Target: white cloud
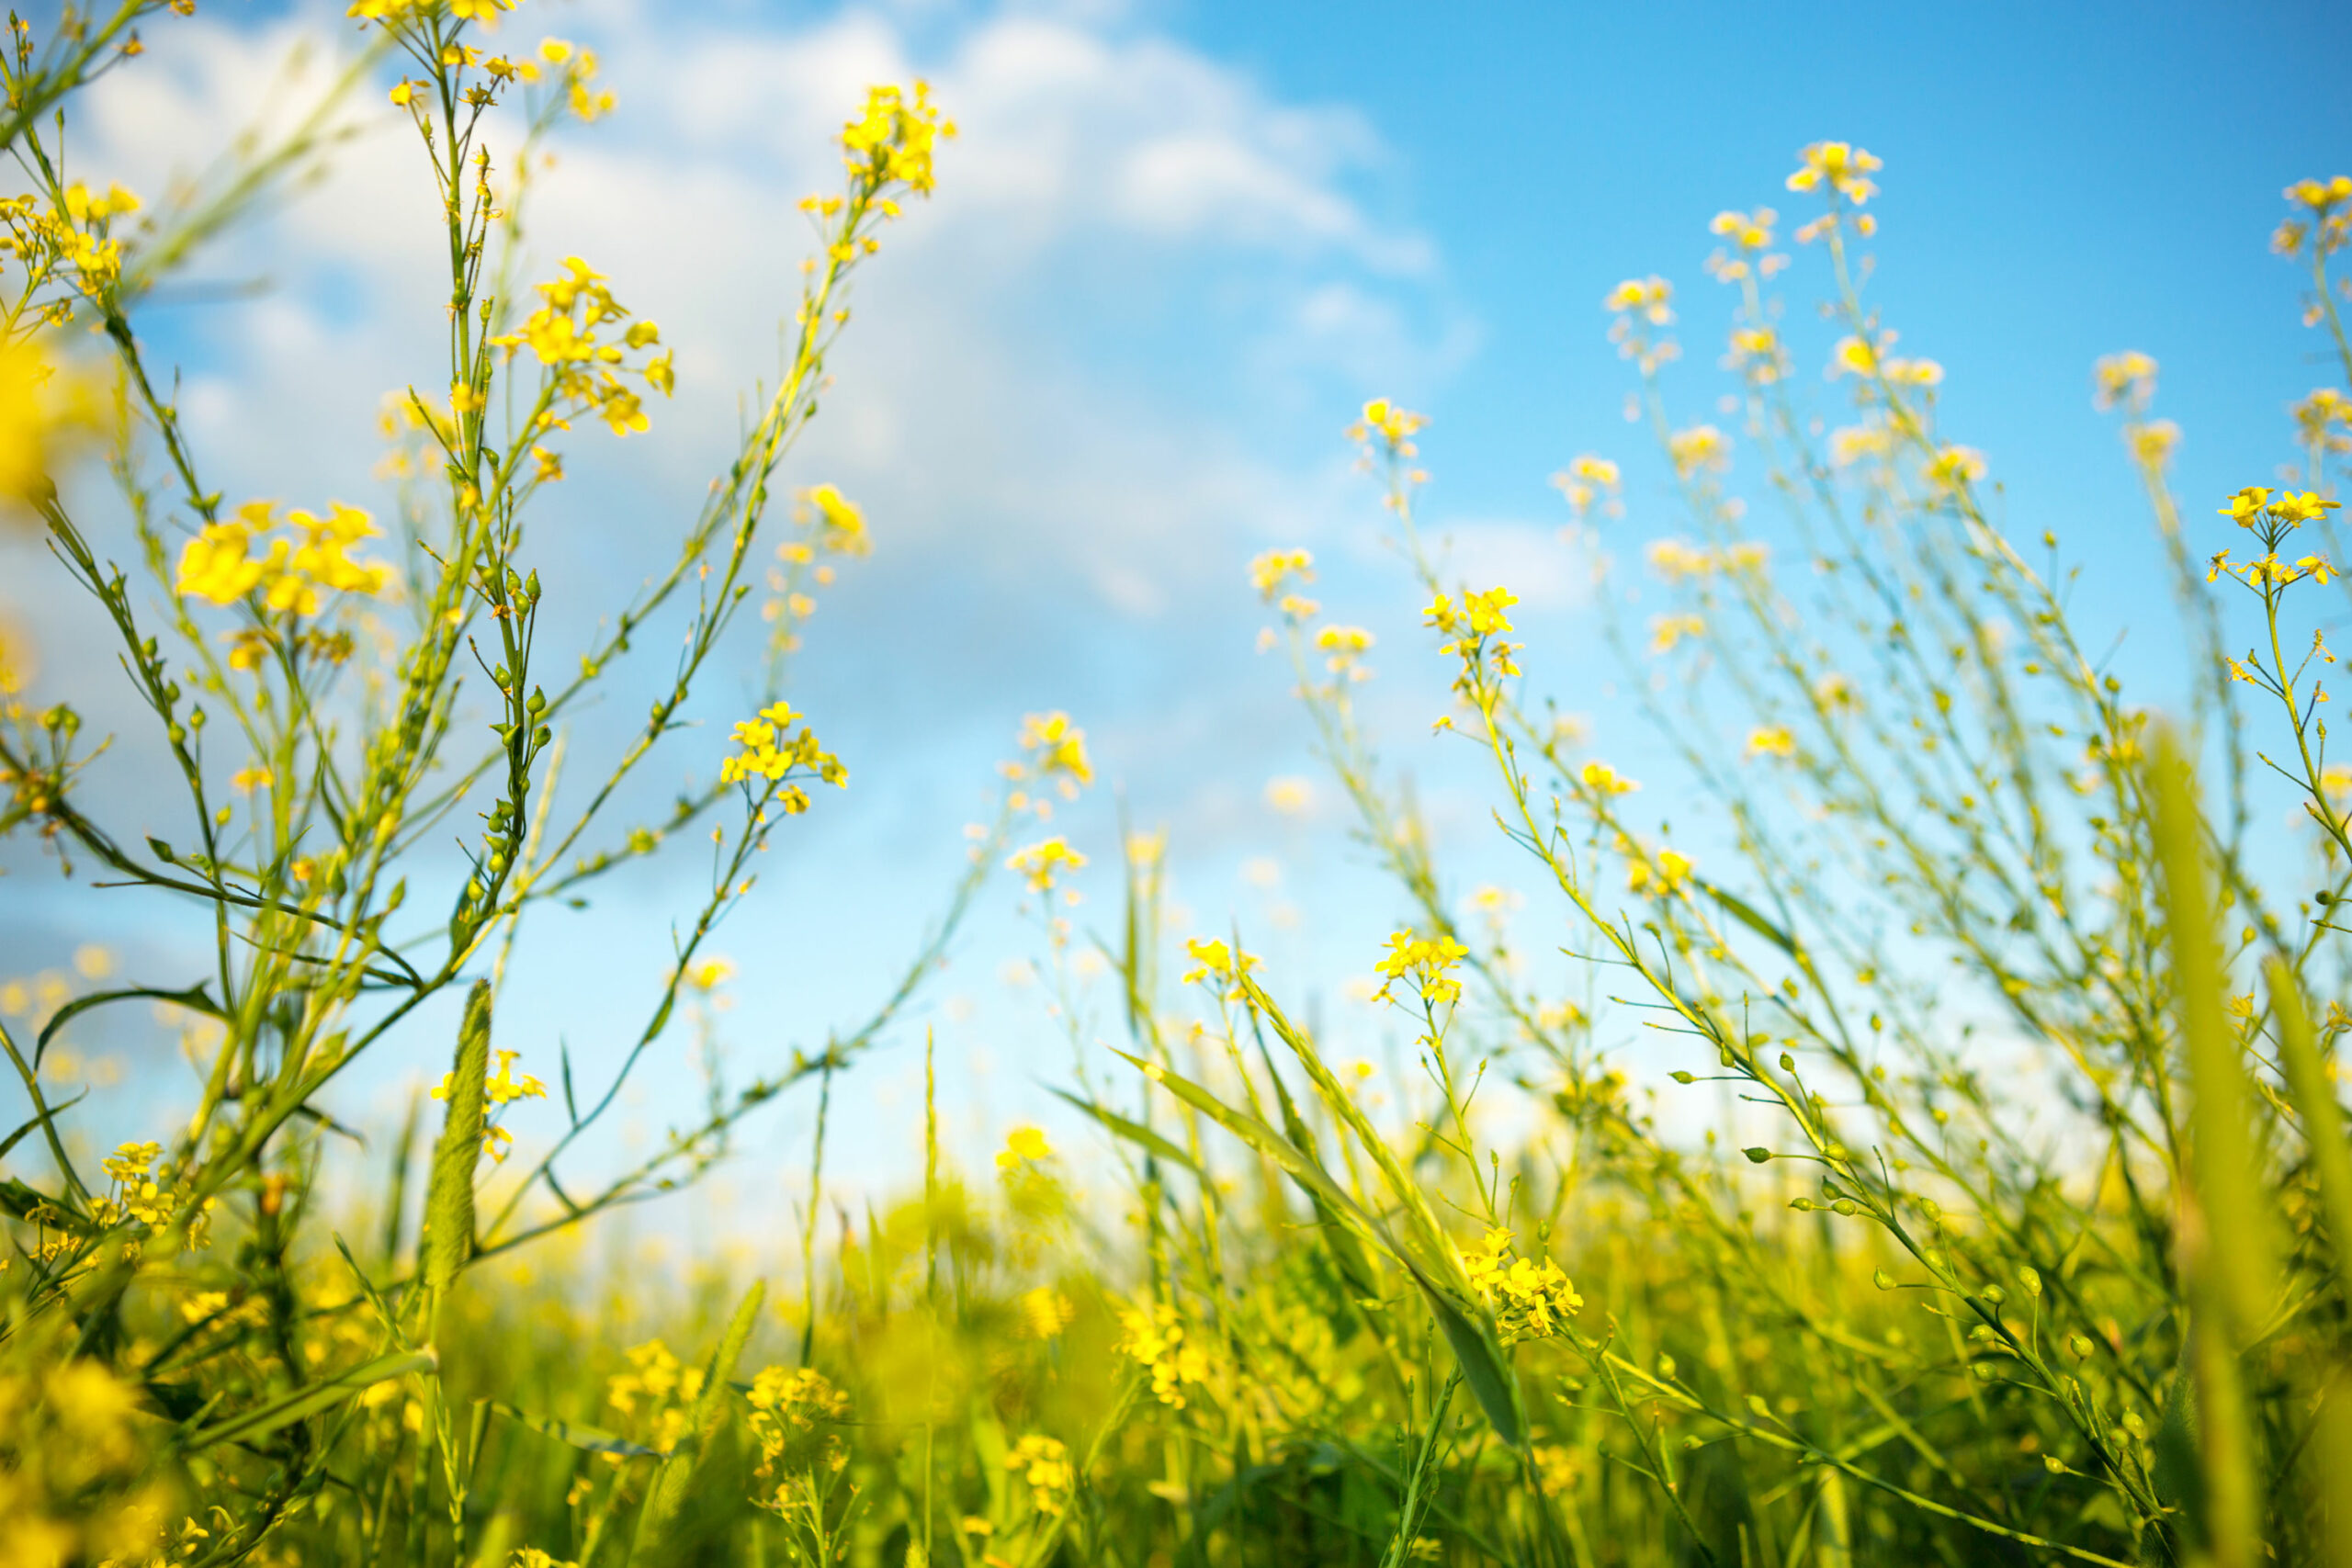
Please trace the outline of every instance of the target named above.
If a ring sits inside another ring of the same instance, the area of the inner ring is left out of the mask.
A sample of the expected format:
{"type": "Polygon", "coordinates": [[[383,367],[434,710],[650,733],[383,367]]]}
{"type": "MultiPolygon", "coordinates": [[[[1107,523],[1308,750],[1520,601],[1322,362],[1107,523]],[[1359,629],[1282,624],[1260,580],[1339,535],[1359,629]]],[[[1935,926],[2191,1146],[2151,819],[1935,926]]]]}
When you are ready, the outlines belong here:
{"type": "MultiPolygon", "coordinates": [[[[835,362],[839,381],[797,466],[847,484],[870,506],[888,561],[894,544],[975,568],[1068,573],[1111,613],[1152,615],[1180,586],[1230,577],[1234,553],[1268,536],[1311,536],[1334,507],[1328,467],[1287,462],[1258,428],[1270,411],[1335,427],[1359,395],[1442,377],[1475,336],[1445,305],[1426,237],[1373,216],[1356,190],[1386,155],[1352,109],[1283,104],[1243,74],[1176,42],[1065,17],[1007,16],[980,20],[919,62],[898,17],[855,12],[786,34],[698,19],[650,5],[586,5],[571,15],[605,52],[622,110],[612,121],[562,137],[554,168],[535,172],[527,225],[534,276],[568,253],[586,255],[678,350],[680,394],[626,452],[583,434],[587,472],[624,474],[686,505],[732,438],[741,390],[776,370],[775,321],[789,311],[808,236],[795,200],[840,178],[831,139],[870,82],[927,74],[964,133],[943,153],[937,198],[914,207],[858,286],[857,316],[835,362]]],[[[442,280],[435,194],[413,138],[372,86],[353,106],[368,130],[335,153],[334,177],[207,262],[207,276],[266,276],[278,287],[267,300],[172,313],[192,374],[191,419],[228,486],[290,496],[350,495],[368,470],[379,396],[409,381],[437,386],[442,280]]],[[[248,30],[208,18],[157,38],[152,61],[101,87],[92,125],[103,161],[154,186],[163,156],[223,144],[279,79],[277,60],[306,48],[300,92],[316,93],[342,36],[285,25],[248,30]]],[[[654,526],[581,493],[559,498],[570,536],[634,558],[654,526]]]]}

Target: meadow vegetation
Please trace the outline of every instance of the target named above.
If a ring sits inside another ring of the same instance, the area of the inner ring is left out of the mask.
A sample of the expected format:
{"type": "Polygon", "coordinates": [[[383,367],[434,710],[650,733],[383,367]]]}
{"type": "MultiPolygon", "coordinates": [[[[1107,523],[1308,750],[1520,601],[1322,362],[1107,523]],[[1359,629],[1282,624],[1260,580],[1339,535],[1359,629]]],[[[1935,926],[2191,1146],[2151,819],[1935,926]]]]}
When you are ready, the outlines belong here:
{"type": "MultiPolygon", "coordinates": [[[[67,156],[74,94],[139,68],[140,25],[191,6],[126,0],[45,34],[12,20],[0,130],[24,192],[0,204],[0,477],[114,660],[33,673],[25,638],[0,645],[0,831],[120,908],[204,916],[212,953],[195,983],[121,973],[108,953],[0,987],[0,1028],[22,1108],[0,1132],[0,1564],[2352,1563],[2352,1145],[2338,1049],[2351,1027],[2352,761],[2330,761],[2335,483],[2352,452],[2352,400],[2322,388],[2292,411],[2287,468],[2230,497],[2177,497],[2155,365],[2119,353],[2096,367],[2173,584],[2193,676],[2160,714],[2084,645],[2057,538],[2004,533],[1988,460],[1945,428],[1937,362],[1907,352],[1870,300],[1878,159],[1846,142],[1803,150],[1786,198],[1715,217],[1726,429],[1684,413],[1670,368],[1686,308],[1662,277],[1627,281],[1605,303],[1681,521],[1645,550],[1654,617],[1611,624],[1679,762],[1679,839],[1648,795],[1541,694],[1544,656],[1516,638],[1509,585],[1455,581],[1419,527],[1422,419],[1374,400],[1351,430],[1408,592],[1453,684],[1440,728],[1482,761],[1494,822],[1524,876],[1464,898],[1360,703],[1372,638],[1310,597],[1304,550],[1249,564],[1306,728],[1406,918],[1374,967],[1413,1042],[1408,1076],[1336,1055],[1246,932],[1167,930],[1163,835],[1092,848],[1121,869],[1111,938],[1090,948],[1066,908],[1086,855],[1049,818],[1095,779],[1084,733],[1061,713],[1017,734],[1000,807],[933,919],[911,932],[903,979],[820,1048],[729,1083],[714,1070],[699,1116],[627,1160],[607,1115],[633,1074],[707,1049],[730,972],[709,936],[850,776],[786,694],[813,597],[869,545],[865,514],[837,489],[786,471],[845,337],[851,286],[952,175],[927,89],[876,85],[840,134],[842,176],[806,199],[810,244],[773,381],[698,507],[671,525],[670,561],[584,643],[542,638],[538,522],[579,443],[625,440],[661,416],[671,348],[596,270],[526,276],[520,216],[542,145],[616,109],[591,51],[522,38],[513,0],[357,0],[350,101],[391,101],[431,168],[449,295],[398,303],[447,355],[447,380],[386,401],[390,513],[223,495],[151,358],[141,308],[185,258],[330,157],[331,114],[243,145],[210,176],[146,204],[67,156]],[[1101,1049],[1077,1008],[1041,1013],[1116,1190],[1081,1193],[1035,1127],[1013,1128],[990,1167],[963,1168],[927,1100],[896,1201],[837,1211],[823,1192],[826,1111],[972,912],[983,879],[1018,879],[1051,985],[1103,965],[1117,994],[1101,1049]],[[614,1077],[594,1082],[508,1017],[518,930],[656,855],[708,857],[614,1077]],[[620,1213],[718,1168],[752,1113],[789,1095],[815,1107],[808,1190],[786,1247],[798,1267],[763,1280],[715,1258],[664,1296],[599,1249],[620,1213]],[[194,1114],[100,1152],[85,1119],[122,1087],[75,1043],[113,1009],[160,1010],[195,1085],[194,1114]],[[85,810],[114,756],[80,714],[126,681],[183,807],[170,837],[133,837],[85,810]],[[338,1080],[390,1056],[440,1078],[362,1159],[336,1114],[338,1080]],[[687,723],[690,699],[757,639],[760,696],[724,737],[687,723]],[[656,820],[617,819],[640,780],[700,777],[656,820]],[[574,722],[608,688],[642,724],[574,722]],[[504,1124],[515,1106],[560,1118],[535,1145],[504,1124]]],[[[2352,386],[2333,261],[2352,235],[2352,177],[2288,190],[2274,249],[2301,270],[2308,325],[2352,386]]],[[[1558,476],[1574,529],[1618,534],[1628,503],[1617,464],[1592,453],[1558,476]]]]}

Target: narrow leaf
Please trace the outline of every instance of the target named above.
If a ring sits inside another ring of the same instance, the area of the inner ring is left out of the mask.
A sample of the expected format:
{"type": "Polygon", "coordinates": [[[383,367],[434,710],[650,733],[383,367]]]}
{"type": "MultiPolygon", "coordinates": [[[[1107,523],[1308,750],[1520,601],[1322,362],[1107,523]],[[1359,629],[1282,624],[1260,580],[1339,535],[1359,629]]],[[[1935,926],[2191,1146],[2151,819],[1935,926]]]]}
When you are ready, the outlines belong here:
{"type": "Polygon", "coordinates": [[[437,1361],[430,1350],[389,1353],[327,1382],[308,1385],[265,1404],[213,1425],[186,1437],[181,1445],[186,1451],[198,1451],[228,1441],[254,1442],[288,1425],[337,1405],[369,1386],[406,1374],[434,1371],[437,1361]]]}
{"type": "Polygon", "coordinates": [[[1137,1145],[1159,1158],[1199,1174],[1198,1168],[1190,1155],[1164,1136],[1139,1123],[1091,1101],[1049,1087],[1049,1091],[1091,1118],[1114,1134],[1137,1145]]]}

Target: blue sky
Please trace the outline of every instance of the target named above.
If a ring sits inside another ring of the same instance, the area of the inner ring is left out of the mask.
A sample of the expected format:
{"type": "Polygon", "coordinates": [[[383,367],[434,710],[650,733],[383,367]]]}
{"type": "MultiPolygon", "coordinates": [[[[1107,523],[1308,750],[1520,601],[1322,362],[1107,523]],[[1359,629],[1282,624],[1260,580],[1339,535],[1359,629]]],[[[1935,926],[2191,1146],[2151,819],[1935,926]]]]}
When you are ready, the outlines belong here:
{"type": "MultiPolygon", "coordinates": [[[[1293,993],[1324,998],[1354,1052],[1383,1049],[1378,1021],[1337,1001],[1399,910],[1347,843],[1329,788],[1304,825],[1265,808],[1268,777],[1312,771],[1281,671],[1250,650],[1259,622],[1242,564],[1270,544],[1312,546],[1331,612],[1381,634],[1372,706],[1474,886],[1501,866],[1468,773],[1425,736],[1444,688],[1340,433],[1364,397],[1390,393],[1430,413],[1429,514],[1464,564],[1520,588],[1536,684],[1596,716],[1596,750],[1639,762],[1653,750],[1621,696],[1547,478],[1578,450],[1626,459],[1628,513],[1604,542],[1621,561],[1675,527],[1661,468],[1621,415],[1630,377],[1606,343],[1601,298],[1621,276],[1659,272],[1678,284],[1688,355],[1670,383],[1688,417],[1713,417],[1714,348],[1730,301],[1700,271],[1715,210],[1770,202],[1805,141],[1849,137],[1885,158],[1875,295],[1910,349],[1944,362],[1947,427],[1991,455],[2014,536],[2054,528],[2086,572],[2077,604],[2098,644],[2162,603],[2147,522],[2088,378],[2098,355],[2139,347],[2164,363],[2161,410],[2187,428],[2177,477],[2192,514],[2287,457],[2285,404],[2330,376],[2297,320],[2295,274],[2266,252],[2286,182],[2352,164],[2352,12],[2316,6],[1522,6],[1145,5],[833,7],[532,2],[514,27],[571,32],[604,48],[620,114],[566,139],[532,228],[537,254],[584,254],[680,347],[681,394],[646,438],[582,447],[544,546],[549,583],[593,613],[641,575],[729,442],[734,390],[765,370],[801,242],[788,202],[830,177],[824,141],[868,80],[923,71],[966,129],[941,163],[941,190],[872,268],[821,423],[792,466],[794,483],[833,479],[867,505],[877,543],[818,614],[796,698],[853,766],[854,788],[800,824],[718,945],[744,966],[729,1027],[745,1065],[854,1018],[916,937],[1023,712],[1068,707],[1090,728],[1106,787],[1059,825],[1097,858],[1091,912],[1110,913],[1114,793],[1171,832],[1178,893],[1196,930],[1250,921],[1293,993]]],[[[147,330],[188,372],[187,403],[223,487],[236,493],[368,499],[375,402],[388,387],[433,380],[430,201],[413,148],[372,99],[334,178],[198,266],[205,277],[267,279],[257,299],[163,312],[147,330]]],[[[197,23],[153,29],[152,54],[94,105],[85,156],[143,189],[236,128],[288,49],[341,38],[340,8],[210,6],[197,23]]],[[[618,884],[594,915],[543,930],[515,991],[527,1066],[613,1055],[616,1017],[642,1016],[695,873],[684,863],[618,884]]],[[[1036,945],[1002,886],[930,996],[965,1137],[1032,1113],[1068,1059],[1056,1025],[1001,971],[1036,945]]],[[[33,969],[100,938],[167,972],[187,966],[187,932],[56,878],[19,844],[1,852],[0,941],[33,969]]],[[[919,1061],[904,1031],[849,1098],[848,1171],[870,1183],[900,1170],[919,1061]]],[[[45,595],[37,555],[0,542],[0,593],[40,631],[51,687],[107,680],[78,613],[45,595]]],[[[445,1037],[423,1032],[351,1089],[362,1121],[438,1067],[445,1037]]],[[[2175,679],[2162,609],[2125,663],[2157,695],[2175,679]]],[[[128,770],[98,785],[124,812],[171,821],[128,770]]],[[[789,1186],[764,1152],[731,1178],[755,1196],[789,1186]]],[[[762,1150],[797,1150],[797,1105],[755,1134],[762,1150]]],[[[628,1109],[649,1129],[680,1108],[656,1087],[628,1109]]]]}

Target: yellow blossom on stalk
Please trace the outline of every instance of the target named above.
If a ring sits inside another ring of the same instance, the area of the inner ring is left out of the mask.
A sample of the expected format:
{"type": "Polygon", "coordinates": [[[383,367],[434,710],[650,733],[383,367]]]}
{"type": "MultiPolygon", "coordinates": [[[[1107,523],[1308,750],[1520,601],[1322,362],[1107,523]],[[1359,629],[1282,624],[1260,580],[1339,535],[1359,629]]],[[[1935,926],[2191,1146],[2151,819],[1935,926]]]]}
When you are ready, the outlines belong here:
{"type": "Polygon", "coordinates": [[[1196,965],[1183,976],[1183,983],[1190,984],[1206,978],[1214,978],[1225,983],[1229,994],[1238,991],[1248,973],[1261,964],[1257,956],[1229,949],[1224,942],[1212,939],[1195,938],[1188,940],[1185,950],[1196,965]]]}
{"type": "Polygon", "coordinates": [[[1357,422],[1348,429],[1349,439],[1359,444],[1380,446],[1396,457],[1410,457],[1418,455],[1410,438],[1429,423],[1425,416],[1404,408],[1383,397],[1366,402],[1357,422]]]}
{"type": "Polygon", "coordinates": [[[1425,1005],[1431,1007],[1451,1006],[1459,1000],[1464,987],[1453,973],[1468,950],[1447,935],[1425,938],[1408,931],[1394,932],[1387,940],[1390,951],[1374,967],[1385,979],[1377,994],[1394,1003],[1397,1000],[1392,988],[1399,980],[1411,980],[1425,1005]]]}
{"type": "Polygon", "coordinates": [[[834,484],[821,483],[802,491],[800,501],[820,525],[820,547],[839,554],[862,556],[869,552],[871,547],[862,509],[847,500],[834,484]]]}
{"type": "Polygon", "coordinates": [[[1064,1443],[1050,1437],[1029,1435],[1023,1437],[1005,1459],[1005,1468],[1018,1475],[1028,1486],[1031,1504],[1038,1514],[1057,1517],[1065,1512],[1075,1485],[1076,1472],[1064,1443]]]}
{"type": "Polygon", "coordinates": [[[1828,444],[1830,459],[1834,467],[1848,468],[1866,457],[1882,457],[1893,449],[1894,433],[1883,424],[1872,423],[1859,425],[1840,427],[1831,432],[1828,444]]]}
{"type": "Polygon", "coordinates": [[[1582,1308],[1584,1300],[1574,1290],[1568,1278],[1551,1259],[1532,1260],[1514,1255],[1512,1232],[1498,1228],[1488,1232],[1478,1247],[1464,1258],[1464,1264],[1473,1288],[1495,1314],[1498,1332],[1504,1345],[1557,1337],[1582,1308]]]}
{"type": "Polygon", "coordinates": [[[1845,141],[1825,141],[1810,144],[1801,151],[1802,164],[1785,182],[1788,189],[1801,193],[1826,187],[1859,207],[1878,191],[1876,186],[1865,176],[1883,166],[1881,159],[1845,141]]]}
{"type": "Polygon", "coordinates": [[[686,967],[681,977],[689,989],[707,994],[714,991],[733,978],[738,967],[732,960],[723,956],[713,955],[696,961],[686,967]]]}
{"type": "Polygon", "coordinates": [[[2095,406],[2102,411],[2115,408],[2120,404],[2134,411],[2145,408],[2155,393],[2158,370],[2157,361],[2141,351],[2128,351],[2101,357],[2095,366],[2095,406]]]}
{"type": "Polygon", "coordinates": [[[218,604],[232,604],[259,590],[269,611],[309,616],[320,613],[323,591],[370,596],[383,592],[390,583],[390,570],[382,563],[353,558],[351,547],[379,534],[368,513],[334,502],[325,518],[297,508],[285,513],[283,536],[273,502],[246,502],[231,518],[206,525],[182,547],[174,591],[218,604]],[[254,548],[266,541],[266,554],[255,557],[254,548]]]}
{"type": "Polygon", "coordinates": [[[916,79],[911,96],[896,85],[871,85],[860,117],[845,123],[841,138],[850,175],[878,189],[900,184],[919,195],[929,196],[934,186],[933,158],[936,141],[958,134],[954,122],[942,120],[939,110],[931,103],[928,84],[916,79]]]}
{"type": "Polygon", "coordinates": [[[2128,427],[2126,433],[2127,442],[2134,457],[2144,465],[2161,467],[2167,463],[2181,440],[2180,427],[2170,420],[2155,420],[2128,427]]]}
{"type": "Polygon", "coordinates": [[[1034,1126],[1021,1126],[1012,1130],[1007,1136],[1005,1147],[995,1156],[1000,1168],[1012,1169],[1022,1164],[1041,1162],[1050,1157],[1053,1151],[1041,1130],[1034,1126]]]}
{"type": "Polygon", "coordinates": [[[1727,352],[1722,363],[1725,369],[1743,373],[1758,384],[1770,384],[1778,380],[1782,373],[1783,358],[1777,333],[1768,327],[1744,327],[1736,329],[1730,334],[1727,352]]]}
{"type": "Polygon", "coordinates": [[[1314,579],[1312,557],[1306,549],[1267,550],[1253,558],[1249,568],[1251,583],[1263,600],[1272,604],[1292,581],[1309,582],[1314,579]]]}
{"type": "Polygon", "coordinates": [[[1965,446],[1951,445],[1940,448],[1928,465],[1926,475],[1930,483],[1953,491],[1958,491],[1984,478],[1988,469],[1983,453],[1965,446]]]}
{"type": "Polygon", "coordinates": [[[1731,240],[1744,251],[1754,252],[1767,249],[1772,242],[1772,230],[1778,220],[1778,214],[1770,208],[1758,208],[1750,212],[1726,210],[1719,212],[1710,222],[1710,232],[1731,240]]]}
{"type": "Polygon", "coordinates": [[[2240,527],[2252,528],[2267,507],[2272,491],[2269,488],[2250,486],[2237,491],[2224,507],[2219,510],[2219,514],[2232,518],[2240,527]]]}
{"type": "Polygon", "coordinates": [[[1654,571],[1668,582],[1680,582],[1703,579],[1716,571],[1723,562],[1715,551],[1676,538],[1654,540],[1645,550],[1645,558],[1654,571]]]}
{"type": "Polygon", "coordinates": [[[1669,434],[1668,440],[1668,456],[1679,474],[1686,479],[1705,469],[1720,469],[1728,464],[1729,441],[1718,428],[1711,424],[1702,423],[1669,434]]]}
{"type": "Polygon", "coordinates": [[[1659,615],[1652,617],[1649,624],[1651,634],[1650,649],[1653,653],[1668,653],[1685,639],[1703,636],[1707,627],[1704,617],[1692,613],[1659,615]]]}
{"type": "Polygon", "coordinates": [[[1371,671],[1361,664],[1362,656],[1374,644],[1374,635],[1363,627],[1335,626],[1323,626],[1316,636],[1315,646],[1327,654],[1327,668],[1332,672],[1358,681],[1369,678],[1371,671]]]}
{"type": "Polygon", "coordinates": [[[1621,840],[1619,848],[1629,856],[1627,886],[1630,892],[1640,893],[1654,891],[1660,897],[1670,897],[1679,892],[1693,870],[1693,862],[1672,849],[1662,849],[1653,857],[1645,857],[1639,848],[1629,840],[1621,840]]]}
{"type": "Polygon", "coordinates": [[[1074,724],[1066,711],[1024,716],[1018,744],[1031,755],[1031,764],[1041,777],[1058,777],[1060,790],[1065,798],[1074,798],[1079,787],[1092,784],[1093,772],[1086,748],[1085,731],[1074,724]]]}
{"type": "Polygon", "coordinates": [[[1185,1328],[1174,1309],[1163,1303],[1119,1309],[1118,1314],[1123,1332],[1119,1350],[1148,1372],[1155,1397],[1172,1409],[1184,1409],[1187,1404],[1186,1386],[1204,1384],[1208,1379],[1210,1365],[1207,1351],[1196,1343],[1188,1343],[1185,1328]]]}
{"type": "Polygon", "coordinates": [[[1058,874],[1083,869],[1088,857],[1069,847],[1060,837],[1054,837],[1019,850],[1008,858],[1007,867],[1023,876],[1034,892],[1049,893],[1056,886],[1058,874]]]}
{"type": "Polygon", "coordinates": [[[1295,775],[1284,775],[1270,779],[1265,786],[1264,796],[1267,806],[1278,814],[1285,816],[1303,816],[1312,807],[1314,797],[1313,786],[1307,779],[1295,775]]]}
{"type": "Polygon", "coordinates": [[[1793,733],[1786,726],[1769,726],[1754,728],[1747,739],[1746,755],[1750,758],[1763,756],[1785,758],[1795,755],[1796,746],[1793,733]]]}
{"type": "Polygon", "coordinates": [[[1579,776],[1584,786],[1604,799],[1636,792],[1642,787],[1637,782],[1622,774],[1611,765],[1603,761],[1592,761],[1583,766],[1579,776]]]}
{"type": "Polygon", "coordinates": [[[2301,209],[2304,216],[2283,222],[2272,238],[2272,248],[2282,255],[2298,256],[2308,243],[2322,260],[2344,245],[2352,234],[2352,176],[2339,175],[2327,180],[2306,178],[2288,186],[2283,193],[2285,198],[2301,209]]]}
{"type": "MultiPolygon", "coordinates": [[[[723,785],[762,778],[773,783],[783,781],[796,767],[803,768],[827,782],[846,788],[846,770],[834,756],[822,750],[812,730],[804,726],[796,737],[788,733],[789,726],[800,716],[786,701],[778,701],[751,719],[735,724],[731,736],[739,750],[722,761],[719,778],[723,785]]],[[[777,801],[789,815],[806,811],[807,796],[794,785],[777,793],[777,801]]]]}
{"type": "Polygon", "coordinates": [[[1858,334],[1849,334],[1838,340],[1833,347],[1831,360],[1827,374],[1833,379],[1847,374],[1870,377],[1879,374],[1881,359],[1885,350],[1894,340],[1894,333],[1885,333],[1874,343],[1858,334]]]}
{"type": "Polygon", "coordinates": [[[1645,278],[1626,279],[1616,286],[1603,300],[1603,309],[1628,316],[1638,316],[1651,324],[1661,326],[1669,324],[1675,320],[1670,305],[1673,287],[1661,276],[1652,275],[1645,278]]]}
{"type": "MultiPolygon", "coordinates": [[[[1621,486],[1621,471],[1614,461],[1590,454],[1581,454],[1571,460],[1566,468],[1552,476],[1551,481],[1579,516],[1583,515],[1596,500],[1605,495],[1612,498],[1621,486]]],[[[1609,504],[1612,515],[1617,511],[1613,498],[1609,504]]]]}
{"type": "Polygon", "coordinates": [[[2334,455],[2352,452],[2352,399],[2335,389],[2321,387],[2292,406],[2291,413],[2296,423],[2300,440],[2305,445],[2334,455]]]}

